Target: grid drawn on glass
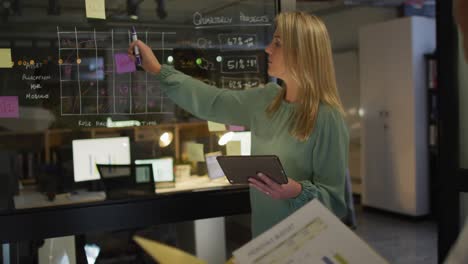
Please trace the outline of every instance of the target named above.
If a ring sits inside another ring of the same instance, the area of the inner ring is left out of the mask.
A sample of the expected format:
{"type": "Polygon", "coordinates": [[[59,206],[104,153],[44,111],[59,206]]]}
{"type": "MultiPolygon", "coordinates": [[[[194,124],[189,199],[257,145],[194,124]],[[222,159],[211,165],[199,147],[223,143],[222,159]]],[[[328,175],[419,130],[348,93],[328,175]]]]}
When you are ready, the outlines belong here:
{"type": "MultiPolygon", "coordinates": [[[[60,104],[62,116],[75,115],[117,115],[122,114],[127,115],[156,114],[171,114],[170,108],[167,103],[169,99],[160,91],[159,83],[153,80],[148,80],[148,73],[144,72],[144,80],[132,80],[132,73],[127,73],[128,78],[122,82],[122,76],[115,74],[115,54],[119,52],[125,53],[131,40],[129,31],[125,32],[105,31],[79,31],[75,26],[74,31],[61,31],[57,26],[60,87],[60,104]],[[79,57],[83,54],[93,54],[95,62],[94,71],[80,72],[84,58],[79,57]],[[102,62],[102,68],[100,68],[98,51],[110,52],[112,56],[111,63],[102,62]],[[120,39],[124,36],[125,42],[119,42],[115,39],[120,39]],[[90,80],[89,76],[95,75],[95,80],[90,80]]],[[[140,36],[144,36],[146,44],[150,34],[159,36],[160,44],[152,49],[162,51],[164,59],[164,51],[172,51],[173,47],[165,43],[166,36],[172,38],[177,34],[174,32],[136,32],[140,36]]]]}

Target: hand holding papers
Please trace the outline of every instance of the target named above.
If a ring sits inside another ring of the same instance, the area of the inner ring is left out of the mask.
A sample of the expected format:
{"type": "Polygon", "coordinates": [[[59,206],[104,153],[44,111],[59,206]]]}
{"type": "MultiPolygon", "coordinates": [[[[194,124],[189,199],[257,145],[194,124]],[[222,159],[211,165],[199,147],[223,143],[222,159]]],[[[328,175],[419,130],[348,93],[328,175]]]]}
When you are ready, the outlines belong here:
{"type": "Polygon", "coordinates": [[[279,263],[297,264],[308,263],[335,264],[343,264],[364,263],[383,264],[388,262],[382,258],[329,211],[317,200],[313,200],[272,228],[259,236],[234,252],[235,262],[244,264],[279,263]]]}
{"type": "MultiPolygon", "coordinates": [[[[234,258],[225,263],[250,264],[272,264],[301,264],[305,263],[324,264],[360,264],[364,263],[381,264],[389,263],[374,251],[317,200],[313,200],[287,218],[245,245],[233,252],[234,258]]],[[[135,241],[149,254],[160,263],[179,263],[196,264],[205,262],[180,250],[146,239],[135,237],[135,241]]]]}

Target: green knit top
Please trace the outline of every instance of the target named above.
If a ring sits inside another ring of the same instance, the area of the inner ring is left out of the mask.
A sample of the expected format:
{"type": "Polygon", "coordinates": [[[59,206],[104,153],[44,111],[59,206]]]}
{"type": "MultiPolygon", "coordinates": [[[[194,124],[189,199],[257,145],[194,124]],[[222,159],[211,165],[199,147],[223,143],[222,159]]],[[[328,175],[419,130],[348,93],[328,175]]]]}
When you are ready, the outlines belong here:
{"type": "Polygon", "coordinates": [[[278,111],[271,118],[265,110],[282,88],[274,83],[268,83],[262,88],[255,88],[242,91],[235,91],[213,87],[180,72],[167,65],[163,65],[160,72],[157,76],[161,84],[162,91],[179,106],[200,118],[216,122],[233,125],[241,125],[249,127],[251,131],[251,155],[278,155],[288,177],[297,181],[302,185],[302,191],[296,198],[281,200],[273,199],[254,188],[250,188],[252,227],[253,237],[257,236],[282,220],[312,199],[316,198],[334,213],[338,217],[343,217],[346,212],[346,207],[344,195],[345,185],[345,175],[348,164],[348,157],[349,137],[347,128],[342,116],[337,110],[328,105],[321,103],[313,132],[306,141],[300,141],[293,137],[289,131],[295,104],[283,101],[278,111]]]}

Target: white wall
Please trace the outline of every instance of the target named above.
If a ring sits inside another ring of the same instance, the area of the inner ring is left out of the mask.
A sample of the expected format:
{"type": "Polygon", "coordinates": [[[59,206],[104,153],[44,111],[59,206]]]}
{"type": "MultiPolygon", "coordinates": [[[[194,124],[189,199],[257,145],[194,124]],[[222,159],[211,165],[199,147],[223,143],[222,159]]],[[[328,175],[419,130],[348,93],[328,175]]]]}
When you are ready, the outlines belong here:
{"type": "Polygon", "coordinates": [[[365,25],[378,23],[392,19],[397,17],[397,12],[396,8],[385,8],[363,7],[350,7],[349,9],[327,15],[321,17],[324,21],[328,29],[332,43],[333,50],[354,49],[358,49],[358,34],[359,28],[365,25]]]}
{"type": "MultiPolygon", "coordinates": [[[[350,144],[349,163],[350,174],[353,181],[353,192],[360,193],[361,170],[360,165],[360,120],[358,115],[358,111],[360,106],[360,91],[359,82],[358,39],[360,27],[393,19],[397,17],[397,12],[396,8],[351,7],[339,10],[336,12],[328,12],[321,10],[316,13],[323,19],[328,29],[330,36],[334,53],[334,57],[338,87],[343,104],[348,115],[346,121],[349,127],[351,140],[350,144]]],[[[314,14],[314,10],[305,10],[310,13],[314,14]]]]}
{"type": "Polygon", "coordinates": [[[349,164],[349,170],[351,178],[354,180],[353,191],[356,193],[360,193],[359,184],[361,180],[360,155],[360,142],[361,126],[358,111],[360,103],[359,72],[359,63],[357,50],[350,50],[344,52],[334,53],[334,61],[338,88],[346,115],[345,120],[349,129],[350,141],[349,164]]]}

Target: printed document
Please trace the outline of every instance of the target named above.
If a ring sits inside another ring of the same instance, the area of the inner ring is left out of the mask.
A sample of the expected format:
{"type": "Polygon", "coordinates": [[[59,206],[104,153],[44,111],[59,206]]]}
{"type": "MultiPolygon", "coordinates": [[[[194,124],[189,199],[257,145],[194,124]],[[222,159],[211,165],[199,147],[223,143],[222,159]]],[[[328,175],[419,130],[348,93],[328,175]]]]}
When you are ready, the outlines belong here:
{"type": "Polygon", "coordinates": [[[269,264],[276,263],[299,264],[308,263],[331,264],[347,264],[360,263],[387,264],[388,262],[380,256],[346,226],[317,200],[315,199],[304,206],[287,218],[237,250],[233,252],[235,263],[250,264],[269,264]]]}

